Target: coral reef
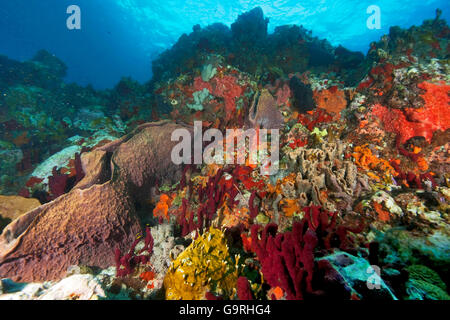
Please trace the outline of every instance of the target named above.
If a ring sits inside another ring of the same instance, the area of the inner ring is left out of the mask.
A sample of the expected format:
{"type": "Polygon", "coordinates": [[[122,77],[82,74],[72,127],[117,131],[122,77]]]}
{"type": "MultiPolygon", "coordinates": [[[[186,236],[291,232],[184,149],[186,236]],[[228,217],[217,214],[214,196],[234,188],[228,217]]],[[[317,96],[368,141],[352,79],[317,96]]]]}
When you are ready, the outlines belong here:
{"type": "Polygon", "coordinates": [[[449,205],[450,197],[449,155],[450,119],[448,113],[450,85],[448,75],[449,27],[439,16],[407,30],[391,26],[390,33],[371,45],[366,56],[312,36],[310,31],[295,25],[278,27],[269,35],[268,21],[260,8],[241,14],[230,28],[221,24],[193,28],[153,62],[153,79],[144,85],[125,77],[111,90],[101,90],[64,83],[66,67],[58,58],[42,50],[30,61],[19,62],[0,55],[0,256],[0,299],[221,299],[262,300],[319,299],[448,300],[450,253],[449,205]],[[172,150],[180,141],[171,140],[173,131],[180,130],[188,137],[187,163],[178,165],[171,161],[172,150]],[[217,135],[192,143],[199,124],[217,135]],[[266,141],[245,140],[248,132],[260,133],[271,129],[266,141]],[[213,162],[199,161],[192,151],[209,151],[213,162]],[[258,145],[256,164],[246,156],[258,145]],[[229,129],[243,129],[234,136],[225,135],[229,129]],[[265,169],[272,165],[279,169],[270,176],[265,169]],[[216,145],[225,146],[225,158],[216,145]],[[268,160],[264,157],[276,153],[278,157],[268,160]]]}

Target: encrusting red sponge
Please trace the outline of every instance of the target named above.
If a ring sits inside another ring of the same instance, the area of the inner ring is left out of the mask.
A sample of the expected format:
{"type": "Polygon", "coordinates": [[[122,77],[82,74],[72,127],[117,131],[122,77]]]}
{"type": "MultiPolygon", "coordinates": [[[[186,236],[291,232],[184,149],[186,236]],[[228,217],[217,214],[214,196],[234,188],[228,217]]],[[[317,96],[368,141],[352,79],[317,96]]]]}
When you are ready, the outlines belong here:
{"type": "Polygon", "coordinates": [[[417,136],[422,136],[430,143],[434,132],[438,130],[444,131],[450,127],[449,99],[448,94],[450,91],[450,86],[442,82],[435,84],[428,82],[421,82],[418,87],[427,91],[422,96],[425,102],[425,107],[420,109],[408,108],[403,110],[395,109],[389,109],[381,105],[377,104],[372,108],[372,114],[379,118],[382,122],[386,131],[396,133],[398,137],[398,141],[401,145],[411,138],[417,136]]]}

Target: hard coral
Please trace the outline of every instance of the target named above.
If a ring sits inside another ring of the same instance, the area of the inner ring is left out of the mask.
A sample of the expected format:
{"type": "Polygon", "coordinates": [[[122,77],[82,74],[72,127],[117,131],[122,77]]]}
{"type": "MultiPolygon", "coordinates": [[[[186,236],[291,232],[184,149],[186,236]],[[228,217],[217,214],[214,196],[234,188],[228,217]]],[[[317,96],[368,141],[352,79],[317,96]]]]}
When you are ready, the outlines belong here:
{"type": "Polygon", "coordinates": [[[447,289],[446,285],[435,271],[423,265],[412,265],[407,268],[409,275],[410,280],[411,279],[420,280],[441,288],[441,289],[445,291],[447,289]]]}

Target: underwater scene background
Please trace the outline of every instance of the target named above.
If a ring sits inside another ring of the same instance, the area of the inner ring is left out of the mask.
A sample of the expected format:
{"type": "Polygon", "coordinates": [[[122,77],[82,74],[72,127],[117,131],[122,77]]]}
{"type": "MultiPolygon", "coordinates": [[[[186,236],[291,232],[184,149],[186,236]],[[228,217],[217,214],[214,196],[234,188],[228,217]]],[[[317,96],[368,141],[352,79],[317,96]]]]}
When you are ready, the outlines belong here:
{"type": "Polygon", "coordinates": [[[449,78],[450,29],[448,25],[450,10],[447,1],[211,1],[95,0],[59,1],[15,0],[0,3],[0,263],[0,300],[104,300],[108,299],[181,300],[310,300],[318,298],[340,300],[449,300],[450,233],[449,78]]]}

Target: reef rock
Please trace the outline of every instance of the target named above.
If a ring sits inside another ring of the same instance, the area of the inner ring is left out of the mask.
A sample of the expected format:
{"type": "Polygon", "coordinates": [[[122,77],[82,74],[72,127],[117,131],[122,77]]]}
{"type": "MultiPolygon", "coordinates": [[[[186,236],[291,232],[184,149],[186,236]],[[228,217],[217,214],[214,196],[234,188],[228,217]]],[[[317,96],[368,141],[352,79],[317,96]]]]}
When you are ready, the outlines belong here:
{"type": "Polygon", "coordinates": [[[80,274],[76,274],[64,279],[55,285],[51,288],[45,293],[39,297],[39,300],[94,300],[100,298],[105,298],[106,295],[100,284],[96,281],[93,275],[87,274],[86,275],[80,274]]]}
{"type": "Polygon", "coordinates": [[[67,277],[58,282],[32,283],[18,283],[14,282],[10,279],[3,279],[0,283],[4,288],[4,293],[0,292],[0,300],[94,300],[107,298],[107,293],[104,289],[102,280],[104,279],[104,275],[101,274],[97,276],[90,274],[76,274],[67,277]]]}

